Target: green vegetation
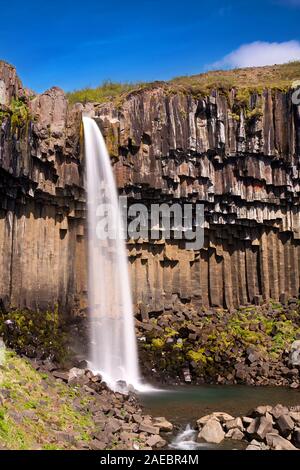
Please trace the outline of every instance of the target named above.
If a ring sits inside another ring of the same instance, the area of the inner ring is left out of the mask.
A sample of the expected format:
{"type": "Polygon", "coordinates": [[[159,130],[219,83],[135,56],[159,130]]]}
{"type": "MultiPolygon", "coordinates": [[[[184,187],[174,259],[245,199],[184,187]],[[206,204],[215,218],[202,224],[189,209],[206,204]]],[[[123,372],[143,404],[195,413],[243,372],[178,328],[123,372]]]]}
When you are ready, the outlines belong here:
{"type": "Polygon", "coordinates": [[[5,314],[0,312],[0,336],[3,335],[4,340],[7,345],[15,350],[19,353],[23,353],[29,356],[39,353],[43,357],[49,357],[61,362],[66,358],[66,337],[64,331],[64,325],[62,324],[61,317],[57,307],[52,311],[45,311],[15,310],[5,314]]]}
{"type": "Polygon", "coordinates": [[[193,363],[194,370],[199,375],[205,375],[209,379],[213,379],[225,367],[229,370],[241,359],[246,358],[250,349],[256,351],[264,360],[273,361],[281,360],[286,351],[294,340],[300,337],[299,316],[298,312],[289,312],[287,316],[282,305],[271,300],[269,306],[259,307],[252,306],[239,309],[233,313],[220,309],[212,315],[199,317],[195,316],[192,320],[186,320],[177,323],[173,316],[171,320],[172,330],[168,325],[166,315],[162,317],[162,326],[159,321],[153,320],[154,328],[146,333],[147,340],[143,345],[145,356],[153,362],[159,370],[164,370],[171,376],[177,375],[181,367],[188,363],[193,363]],[[161,329],[156,329],[159,324],[161,329]]]}
{"type": "Polygon", "coordinates": [[[104,81],[102,84],[95,88],[91,88],[87,87],[83,89],[79,90],[75,90],[67,94],[70,103],[81,102],[79,103],[96,102],[101,103],[113,100],[114,99],[135,89],[141,88],[144,85],[140,84],[120,83],[109,81],[104,81]]]}
{"type": "Polygon", "coordinates": [[[21,128],[26,125],[27,125],[30,120],[30,114],[29,109],[27,105],[23,100],[19,99],[13,99],[10,105],[11,115],[11,128],[13,133],[15,132],[17,128],[21,128]]]}
{"type": "Polygon", "coordinates": [[[299,79],[300,75],[300,61],[279,65],[229,70],[218,70],[192,76],[184,76],[175,78],[167,82],[139,83],[135,84],[123,83],[125,84],[107,81],[98,87],[94,88],[87,88],[68,93],[69,101],[73,103],[79,102],[83,103],[90,102],[96,102],[101,103],[109,101],[122,102],[130,92],[153,87],[163,87],[167,93],[171,94],[176,93],[191,94],[199,98],[209,95],[212,89],[217,89],[225,95],[229,101],[233,100],[230,91],[234,89],[238,92],[236,97],[239,107],[244,107],[253,113],[249,118],[259,115],[260,110],[251,110],[249,101],[251,94],[255,92],[261,95],[264,89],[285,90],[291,88],[292,82],[299,79]]]}
{"type": "MultiPolygon", "coordinates": [[[[61,449],[76,448],[76,441],[90,441],[94,427],[91,415],[85,408],[79,409],[74,409],[74,397],[79,399],[79,391],[76,387],[72,387],[72,397],[69,393],[70,386],[58,382],[53,379],[45,379],[39,372],[35,371],[28,361],[7,350],[5,360],[0,370],[1,391],[0,396],[0,446],[9,449],[61,449]],[[71,439],[67,439],[59,433],[69,434],[71,439]]],[[[93,398],[88,395],[84,399],[86,406],[93,398]]]]}
{"type": "Polygon", "coordinates": [[[11,133],[15,133],[18,130],[27,129],[29,123],[31,118],[31,114],[25,100],[21,99],[12,99],[10,106],[4,109],[0,109],[0,126],[5,119],[10,119],[11,129],[11,133]]]}

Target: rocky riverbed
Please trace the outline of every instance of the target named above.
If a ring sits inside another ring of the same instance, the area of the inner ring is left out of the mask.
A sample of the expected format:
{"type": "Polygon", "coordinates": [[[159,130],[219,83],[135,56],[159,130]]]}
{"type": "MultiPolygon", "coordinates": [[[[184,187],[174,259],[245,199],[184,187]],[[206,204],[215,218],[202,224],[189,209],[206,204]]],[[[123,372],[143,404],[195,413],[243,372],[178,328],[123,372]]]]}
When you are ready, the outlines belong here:
{"type": "Polygon", "coordinates": [[[246,441],[248,444],[245,450],[295,450],[300,449],[300,406],[288,407],[278,404],[275,406],[259,406],[245,416],[235,418],[227,413],[221,412],[217,412],[204,416],[197,420],[198,437],[198,441],[216,444],[220,444],[225,439],[231,439],[234,441],[246,441]]]}

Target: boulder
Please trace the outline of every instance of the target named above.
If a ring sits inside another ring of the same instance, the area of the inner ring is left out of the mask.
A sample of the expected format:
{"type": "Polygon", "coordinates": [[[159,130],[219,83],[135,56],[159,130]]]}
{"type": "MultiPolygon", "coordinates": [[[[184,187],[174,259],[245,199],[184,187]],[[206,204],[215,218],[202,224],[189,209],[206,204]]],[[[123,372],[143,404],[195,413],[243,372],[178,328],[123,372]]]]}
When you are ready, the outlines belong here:
{"type": "Polygon", "coordinates": [[[279,430],[281,435],[284,437],[288,437],[291,433],[294,427],[294,422],[292,418],[288,415],[282,415],[276,420],[276,424],[279,430]]]}
{"type": "Polygon", "coordinates": [[[270,433],[266,435],[266,441],[268,446],[273,449],[280,450],[297,450],[297,449],[291,442],[275,433],[270,433]]]}
{"type": "Polygon", "coordinates": [[[93,450],[104,450],[106,448],[107,444],[105,441],[101,441],[97,439],[95,439],[91,441],[90,448],[93,450]]]}
{"type": "Polygon", "coordinates": [[[232,428],[234,429],[231,429],[226,433],[225,438],[230,438],[234,440],[243,440],[244,436],[244,434],[241,430],[237,428],[232,428]]]}
{"type": "Polygon", "coordinates": [[[150,434],[159,434],[159,428],[150,424],[147,423],[149,422],[141,422],[139,426],[139,431],[142,432],[146,432],[150,434]]]}
{"type": "Polygon", "coordinates": [[[251,415],[252,416],[256,417],[266,415],[266,413],[270,413],[270,412],[272,409],[272,407],[268,405],[257,406],[252,412],[251,415]]]}
{"type": "Polygon", "coordinates": [[[114,418],[108,418],[108,420],[106,423],[105,428],[105,432],[109,434],[114,434],[120,430],[121,428],[122,423],[118,420],[114,418]]]}
{"type": "Polygon", "coordinates": [[[300,412],[292,411],[289,414],[289,415],[293,420],[295,423],[295,424],[300,426],[300,412]]]}
{"type": "Polygon", "coordinates": [[[292,441],[297,448],[300,448],[300,428],[296,428],[293,433],[292,436],[292,441]]]}
{"type": "Polygon", "coordinates": [[[86,370],[74,367],[70,369],[68,373],[68,383],[71,383],[76,380],[76,379],[85,375],[85,371],[86,370]]]}
{"type": "Polygon", "coordinates": [[[248,427],[254,420],[255,419],[250,417],[244,416],[246,417],[242,417],[242,421],[244,425],[244,427],[248,427]]]}
{"type": "Polygon", "coordinates": [[[226,421],[224,425],[226,430],[228,431],[233,429],[236,428],[240,430],[240,431],[244,431],[244,427],[241,418],[237,417],[239,418],[234,418],[236,419],[226,421]]]}
{"type": "Polygon", "coordinates": [[[289,412],[288,408],[280,404],[277,404],[275,407],[274,406],[270,412],[272,416],[276,419],[278,419],[281,415],[285,415],[289,413],[289,412]]]}
{"type": "Polygon", "coordinates": [[[267,417],[263,416],[259,418],[259,423],[255,433],[257,438],[261,439],[259,440],[264,440],[267,434],[273,431],[273,424],[272,419],[271,417],[267,417]]]}
{"type": "Polygon", "coordinates": [[[255,418],[248,426],[246,431],[249,436],[254,437],[260,440],[264,440],[266,436],[266,434],[272,432],[273,428],[273,424],[270,415],[268,416],[270,417],[263,416],[255,418]]]}
{"type": "Polygon", "coordinates": [[[63,380],[64,382],[68,382],[69,378],[69,372],[67,371],[60,371],[56,370],[53,372],[53,376],[56,378],[63,380]]]}
{"type": "Polygon", "coordinates": [[[173,424],[165,419],[164,417],[157,417],[153,419],[153,424],[154,426],[159,428],[160,432],[171,432],[173,429],[173,424]]]}
{"type": "Polygon", "coordinates": [[[226,413],[222,412],[214,412],[214,413],[204,416],[197,420],[197,424],[199,429],[201,429],[209,420],[214,419],[215,419],[221,422],[221,423],[225,423],[225,422],[230,420],[234,420],[234,417],[226,413]]]}
{"type": "Polygon", "coordinates": [[[204,425],[202,429],[198,435],[198,440],[203,440],[209,443],[213,443],[217,444],[223,441],[224,437],[225,437],[225,433],[220,423],[217,419],[213,418],[212,418],[204,425]]]}
{"type": "Polygon", "coordinates": [[[165,447],[167,443],[165,443],[167,442],[158,435],[153,435],[146,441],[146,445],[150,447],[155,449],[159,449],[165,447]]]}
{"type": "Polygon", "coordinates": [[[270,448],[267,445],[262,442],[258,442],[257,440],[252,440],[248,446],[247,446],[246,450],[267,450],[270,448]]]}

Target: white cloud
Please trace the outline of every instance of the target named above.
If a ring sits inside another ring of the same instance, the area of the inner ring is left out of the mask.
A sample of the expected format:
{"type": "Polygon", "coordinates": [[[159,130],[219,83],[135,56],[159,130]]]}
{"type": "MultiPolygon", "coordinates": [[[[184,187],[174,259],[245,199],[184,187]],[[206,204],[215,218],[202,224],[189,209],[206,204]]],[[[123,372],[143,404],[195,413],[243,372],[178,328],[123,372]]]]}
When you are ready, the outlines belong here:
{"type": "Polygon", "coordinates": [[[214,68],[223,67],[228,67],[233,68],[279,64],[297,60],[300,60],[300,42],[295,40],[279,43],[275,42],[271,43],[267,42],[258,41],[248,44],[241,45],[238,49],[234,50],[219,61],[215,62],[213,65],[214,68]]]}

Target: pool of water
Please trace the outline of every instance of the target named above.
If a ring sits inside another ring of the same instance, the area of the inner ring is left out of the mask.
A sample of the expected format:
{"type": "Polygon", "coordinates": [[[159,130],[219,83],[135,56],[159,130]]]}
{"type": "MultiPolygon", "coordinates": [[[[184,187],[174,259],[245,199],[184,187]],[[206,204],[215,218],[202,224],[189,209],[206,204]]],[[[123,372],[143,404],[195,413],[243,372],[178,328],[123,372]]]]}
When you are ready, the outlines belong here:
{"type": "MultiPolygon", "coordinates": [[[[144,413],[148,413],[154,416],[164,416],[174,424],[174,434],[169,436],[169,443],[173,443],[177,436],[182,434],[187,425],[195,426],[196,420],[203,416],[216,411],[226,412],[235,417],[245,415],[252,409],[260,405],[275,405],[278,403],[288,406],[300,405],[300,391],[282,387],[257,387],[241,386],[237,385],[233,386],[208,386],[176,386],[151,393],[141,395],[141,401],[144,409],[144,413]]],[[[235,442],[226,439],[221,446],[214,446],[205,444],[197,445],[197,448],[243,448],[245,443],[235,442]]]]}

